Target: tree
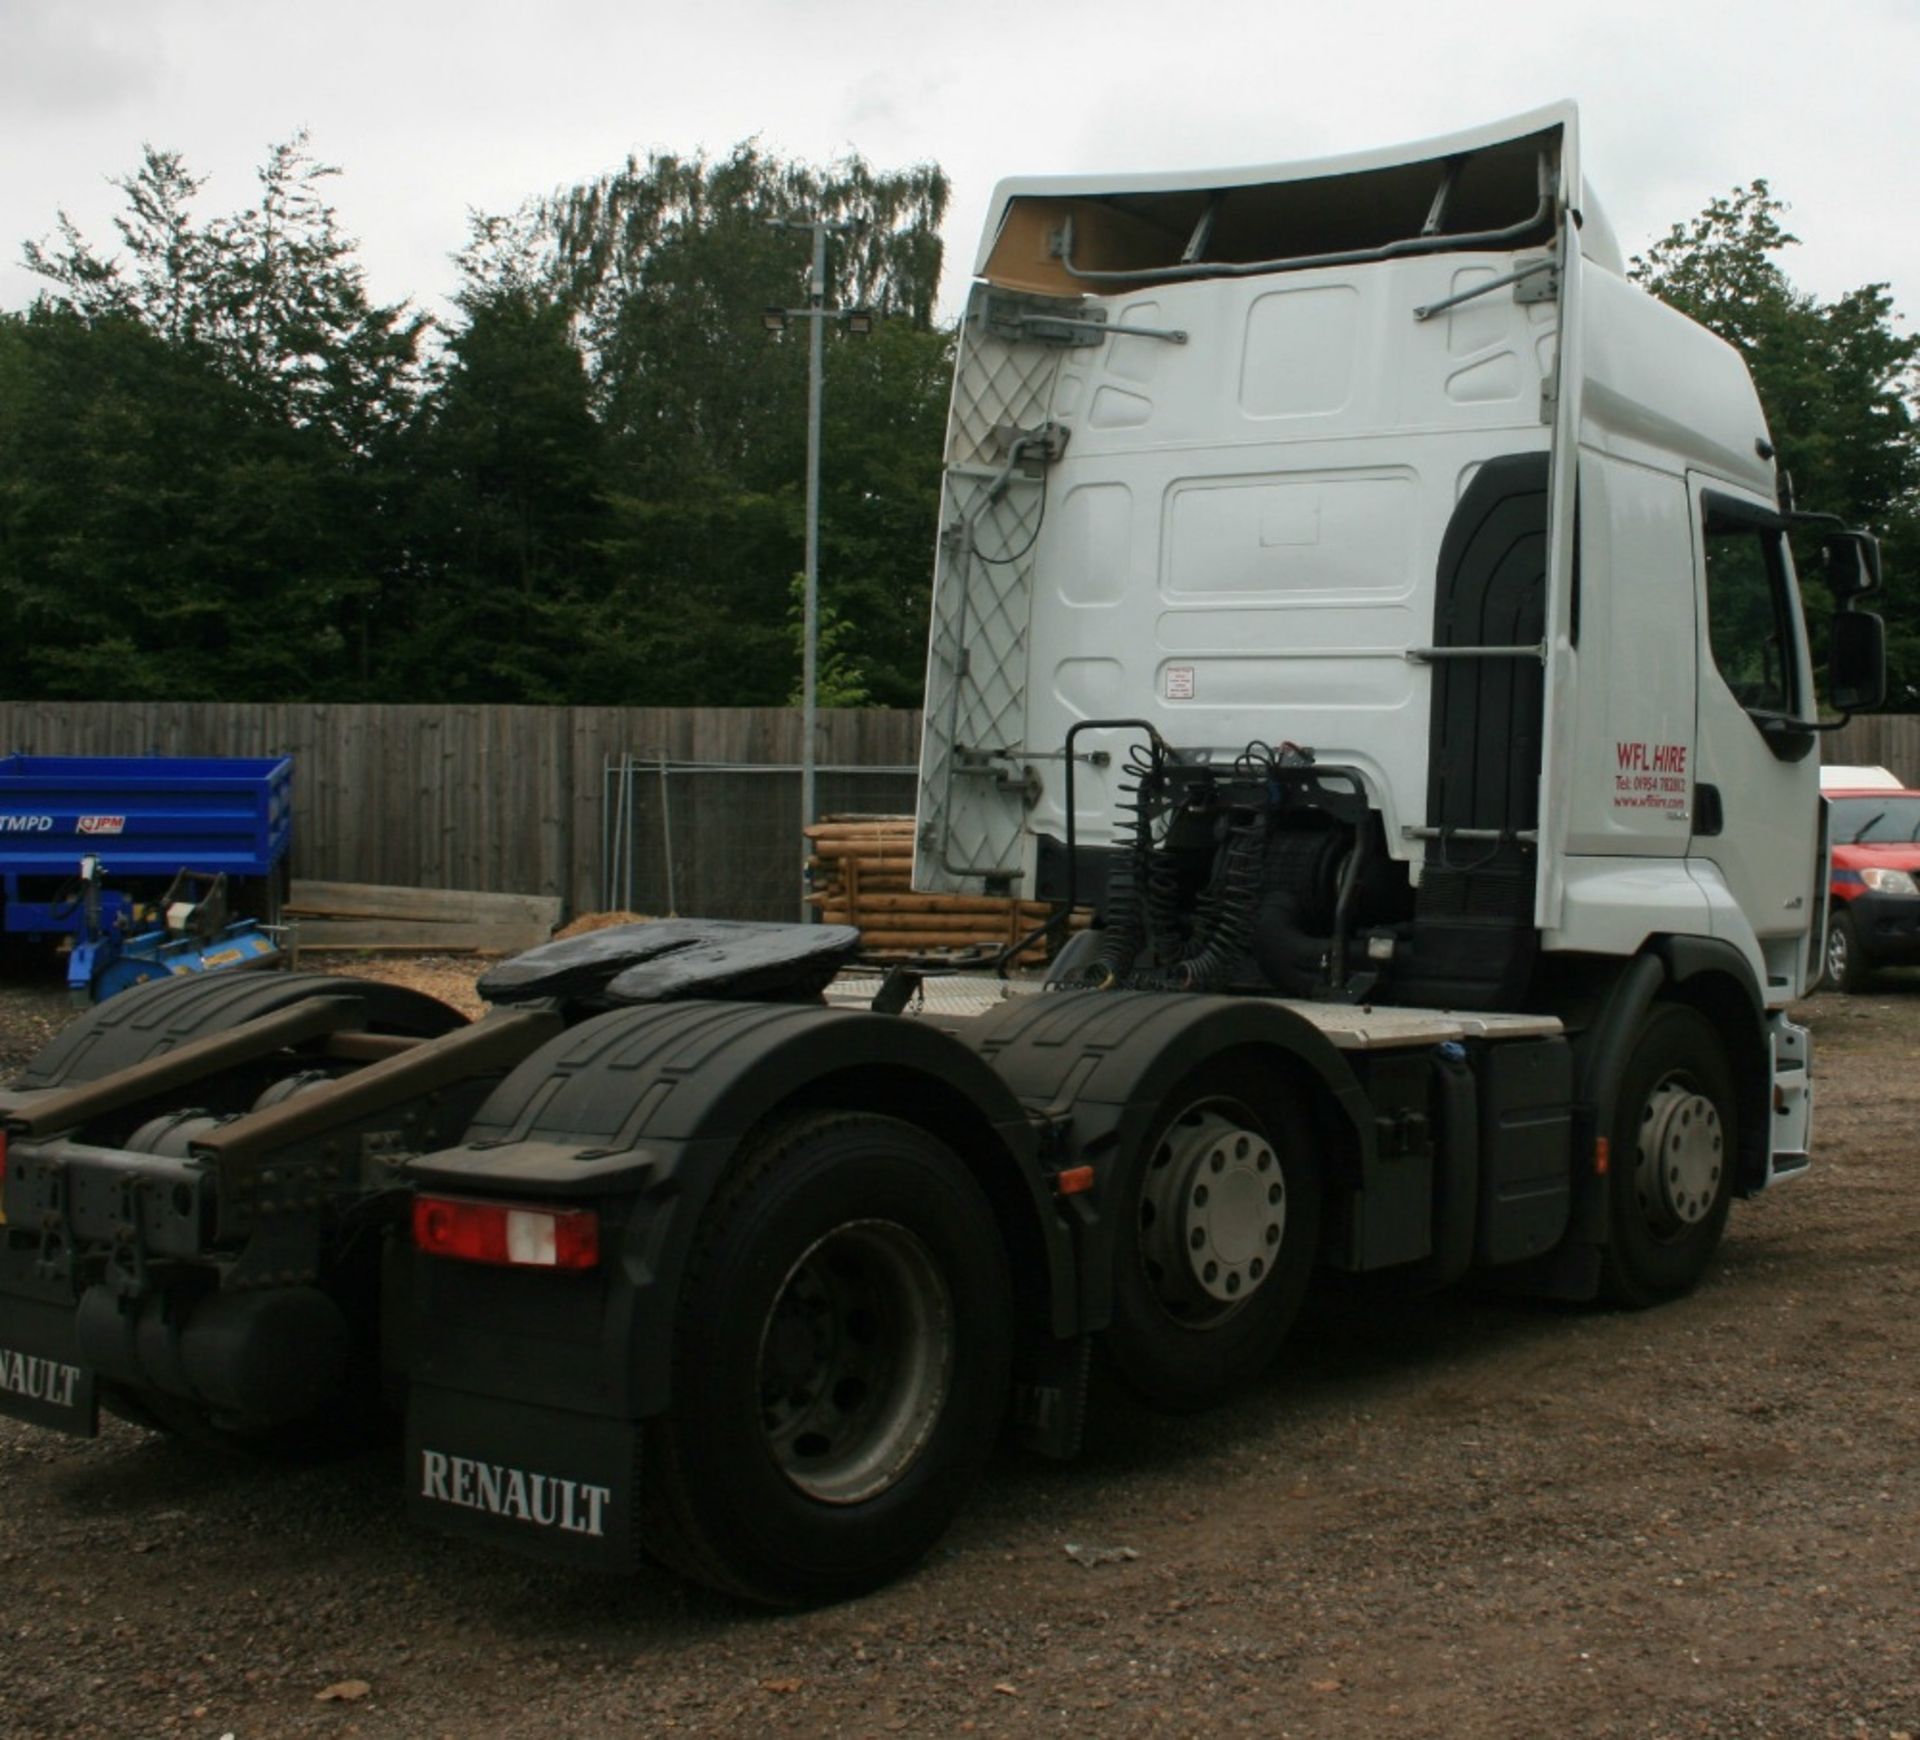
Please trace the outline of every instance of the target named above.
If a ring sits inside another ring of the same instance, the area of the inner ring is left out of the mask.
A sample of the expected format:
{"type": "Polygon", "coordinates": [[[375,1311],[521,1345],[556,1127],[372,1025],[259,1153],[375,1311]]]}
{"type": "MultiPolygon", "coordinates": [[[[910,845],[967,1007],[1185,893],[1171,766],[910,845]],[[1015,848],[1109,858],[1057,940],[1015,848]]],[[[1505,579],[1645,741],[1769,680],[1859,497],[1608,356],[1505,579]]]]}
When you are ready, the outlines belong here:
{"type": "Polygon", "coordinates": [[[385,577],[396,565],[401,442],[418,400],[425,316],[371,302],[353,248],[321,190],[338,171],[314,160],[300,135],[268,152],[256,202],[238,213],[202,221],[193,212],[203,186],[177,154],[148,148],[138,169],[119,181],[127,206],[115,222],[123,252],[103,257],[62,213],[58,245],[28,244],[24,258],[51,286],[19,331],[30,354],[68,374],[33,368],[19,432],[28,492],[60,521],[57,535],[15,541],[13,578],[25,598],[88,599],[120,629],[97,641],[68,619],[44,681],[98,685],[60,693],[364,694],[385,577]]]}
{"type": "Polygon", "coordinates": [[[822,585],[847,629],[845,651],[863,675],[872,705],[919,707],[923,694],[934,550],[941,486],[941,461],[953,372],[954,333],[922,329],[900,320],[878,323],[870,340],[844,345],[834,360],[823,447],[830,461],[823,483],[822,585]]]}
{"type": "MultiPolygon", "coordinates": [[[[1920,336],[1900,333],[1886,284],[1868,284],[1827,303],[1794,288],[1777,258],[1798,241],[1780,222],[1787,208],[1761,179],[1710,202],[1698,217],[1673,229],[1631,263],[1630,276],[1660,298],[1721,335],[1740,351],[1753,375],[1783,470],[1792,478],[1798,503],[1874,529],[1882,536],[1888,574],[1912,573],[1920,562],[1920,432],[1914,416],[1920,336]]],[[[1904,707],[1920,689],[1920,602],[1912,588],[1893,585],[1874,603],[1889,619],[1891,697],[1904,707]]],[[[1817,600],[1825,590],[1805,560],[1801,570],[1817,600]]]]}
{"type": "Polygon", "coordinates": [[[587,378],[563,311],[537,289],[471,289],[461,302],[466,324],[450,338],[447,366],[412,437],[410,456],[417,483],[410,550],[412,577],[397,593],[381,687],[426,698],[543,702],[592,699],[575,681],[583,648],[593,647],[598,665],[618,665],[607,644],[610,625],[598,608],[604,543],[610,529],[602,432],[590,409],[587,378]]]}
{"type": "Polygon", "coordinates": [[[32,654],[15,662],[10,680],[16,695],[79,698],[265,699],[337,693],[346,685],[346,647],[340,628],[341,527],[330,468],[305,433],[263,419],[203,350],[169,343],[129,315],[83,315],[44,301],[0,330],[0,591],[7,627],[32,654]]]}
{"type": "Polygon", "coordinates": [[[139,168],[116,181],[128,207],[115,221],[127,258],[103,259],[63,212],[59,215],[60,249],[29,242],[22,252],[29,267],[58,288],[50,299],[87,320],[130,317],[167,342],[203,345],[221,370],[269,412],[296,426],[316,423],[357,451],[409,413],[419,382],[419,344],[430,322],[402,305],[378,306],[368,298],[362,270],[322,187],[340,171],[314,159],[305,132],[271,148],[258,173],[260,198],[242,211],[196,224],[191,210],[205,183],[186,169],[180,154],[146,147],[139,168]]]}
{"type": "Polygon", "coordinates": [[[640,655],[639,680],[648,699],[777,704],[794,688],[799,667],[783,625],[787,579],[799,562],[804,520],[806,346],[797,335],[770,342],[761,313],[805,300],[810,250],[807,235],[780,226],[818,217],[861,224],[830,251],[831,303],[870,306],[885,314],[870,344],[829,333],[821,582],[826,606],[847,624],[848,654],[884,701],[912,705],[920,695],[949,348],[932,326],[947,183],[930,165],[885,175],[853,157],[824,170],[784,162],[743,144],[723,160],[652,156],[505,217],[479,218],[463,266],[476,293],[537,284],[572,320],[604,431],[616,528],[608,546],[609,608],[640,655]]]}
{"type": "Polygon", "coordinates": [[[374,302],[325,190],[335,173],[299,135],[267,154],[254,201],[229,216],[200,216],[205,187],[177,153],[151,149],[124,179],[115,251],[96,248],[67,218],[25,257],[48,287],[26,317],[0,317],[0,627],[32,634],[37,656],[15,691],[106,698],[141,695],[780,704],[799,673],[785,595],[801,556],[806,438],[805,344],[768,341],[760,311],[806,297],[807,237],[777,225],[817,215],[862,222],[834,247],[832,301],[872,305],[886,316],[871,344],[831,334],[823,525],[823,598],[849,681],[837,694],[909,704],[919,697],[950,339],[931,329],[946,181],[932,166],[881,174],[854,157],[820,170],[740,147],[724,159],[653,157],[503,216],[475,218],[457,320],[430,359],[423,315],[374,302]]]}
{"type": "MultiPolygon", "coordinates": [[[[852,625],[842,618],[837,610],[823,603],[819,607],[816,628],[815,704],[824,708],[858,707],[872,703],[865,675],[848,646],[852,625]]],[[[794,574],[789,585],[788,625],[796,647],[796,657],[804,661],[805,605],[805,574],[794,574]]],[[[786,703],[794,708],[805,705],[804,682],[796,684],[786,703]]]]}

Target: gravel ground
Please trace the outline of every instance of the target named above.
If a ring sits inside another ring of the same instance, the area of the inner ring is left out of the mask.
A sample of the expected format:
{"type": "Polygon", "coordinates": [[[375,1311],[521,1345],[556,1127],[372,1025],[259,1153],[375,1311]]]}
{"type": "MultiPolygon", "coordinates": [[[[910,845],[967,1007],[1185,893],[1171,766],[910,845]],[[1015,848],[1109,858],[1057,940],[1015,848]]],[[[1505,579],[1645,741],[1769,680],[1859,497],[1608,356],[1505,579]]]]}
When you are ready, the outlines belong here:
{"type": "MultiPolygon", "coordinates": [[[[1323,1291],[1273,1378],[1240,1404],[1197,1419],[1166,1419],[1103,1396],[1085,1458],[1065,1468],[1006,1453],[933,1561],[894,1588],[827,1611],[769,1619],[653,1575],[623,1584],[563,1575],[416,1533],[404,1523],[396,1455],[290,1469],[236,1464],[111,1421],[91,1444],[0,1422],[0,1734],[21,1735],[583,1736],[609,1734],[1248,1734],[1304,1736],[1766,1736],[1890,1740],[1920,1733],[1920,1205],[1913,1185],[1920,985],[1812,1002],[1821,1108],[1816,1170],[1770,1199],[1737,1206],[1723,1256],[1697,1295],[1650,1315],[1593,1313],[1454,1294],[1410,1306],[1358,1288],[1323,1291]],[[1083,1567],[1068,1546],[1130,1549],[1083,1567]]],[[[0,1063],[16,1063],[65,1017],[57,989],[0,987],[0,1063]]],[[[395,969],[415,984],[471,982],[473,964],[410,960],[395,969]]]]}

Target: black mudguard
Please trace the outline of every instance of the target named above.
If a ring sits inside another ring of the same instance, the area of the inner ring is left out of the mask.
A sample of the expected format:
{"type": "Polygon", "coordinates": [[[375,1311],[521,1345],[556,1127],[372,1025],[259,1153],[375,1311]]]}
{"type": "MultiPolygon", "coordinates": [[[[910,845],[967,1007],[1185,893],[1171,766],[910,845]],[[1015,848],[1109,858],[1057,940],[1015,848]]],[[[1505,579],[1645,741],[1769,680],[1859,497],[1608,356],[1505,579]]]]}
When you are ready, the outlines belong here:
{"type": "Polygon", "coordinates": [[[1127,1144],[1145,1139],[1147,1125],[1184,1076],[1223,1053],[1250,1048],[1268,1053],[1277,1067],[1303,1071],[1325,1091],[1319,1098],[1344,1139],[1330,1182],[1354,1194],[1352,1267],[1367,1267],[1367,1190],[1390,1195],[1377,1153],[1372,1103],[1344,1057],[1312,1023],[1280,1003],[1261,999],[1140,992],[1055,992],[1017,1000],[954,1031],[987,1062],[1031,1113],[1055,1120],[1063,1131],[1059,1167],[1093,1166],[1094,1188],[1072,1200],[1084,1209],[1078,1227],[1081,1255],[1076,1329],[1100,1329],[1110,1321],[1114,1216],[1103,1189],[1108,1164],[1127,1144]]]}
{"type": "Polygon", "coordinates": [[[164,979],[122,993],[71,1021],[17,1076],[8,1091],[31,1092],[93,1081],[199,1038],[222,1032],[315,996],[354,996],[366,1003],[368,1031],[433,1037],[466,1024],[461,1013],[423,993],[377,982],[314,972],[211,974],[164,979]]]}
{"type": "Polygon", "coordinates": [[[746,1135],[783,1109],[805,1105],[874,1110],[920,1123],[968,1160],[996,1202],[1015,1204],[1049,1294],[1071,1298],[1071,1244],[1053,1200],[1036,1133],[1016,1098],[976,1054],[928,1023],[849,1010],[735,1003],[684,1003],[611,1012],[569,1029],[516,1068],[483,1105],[461,1146],[425,1156],[410,1169],[421,1188],[470,1194],[593,1200],[603,1216],[602,1267],[582,1278],[507,1271],[413,1257],[403,1359],[414,1380],[597,1414],[636,1419],[664,1411],[669,1399],[669,1355],[679,1284],[702,1211],[746,1135]]]}

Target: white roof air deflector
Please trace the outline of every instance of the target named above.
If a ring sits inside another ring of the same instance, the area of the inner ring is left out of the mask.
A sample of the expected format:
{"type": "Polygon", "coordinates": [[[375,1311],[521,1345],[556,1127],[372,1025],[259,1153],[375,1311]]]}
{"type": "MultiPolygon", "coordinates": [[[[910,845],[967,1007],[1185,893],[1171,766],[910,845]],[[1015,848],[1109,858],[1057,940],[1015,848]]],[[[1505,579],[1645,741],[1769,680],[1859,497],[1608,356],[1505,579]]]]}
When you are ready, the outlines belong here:
{"type": "Polygon", "coordinates": [[[996,285],[1057,294],[1306,269],[1440,252],[1541,247],[1554,241],[1558,206],[1578,203],[1574,108],[1569,103],[1467,133],[1381,151],[1266,168],[1096,177],[1021,178],[999,185],[977,271],[996,285]]]}

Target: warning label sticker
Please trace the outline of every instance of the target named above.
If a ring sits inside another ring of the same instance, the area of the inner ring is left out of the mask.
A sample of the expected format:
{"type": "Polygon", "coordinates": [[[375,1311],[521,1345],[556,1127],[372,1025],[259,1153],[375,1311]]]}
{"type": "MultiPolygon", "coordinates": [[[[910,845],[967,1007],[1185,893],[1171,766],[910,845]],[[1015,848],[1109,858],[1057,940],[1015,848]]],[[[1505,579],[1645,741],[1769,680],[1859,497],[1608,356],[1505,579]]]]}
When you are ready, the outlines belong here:
{"type": "Polygon", "coordinates": [[[1169,665],[1165,673],[1165,698],[1171,701],[1195,699],[1195,667],[1183,665],[1169,665]]]}
{"type": "Polygon", "coordinates": [[[1683,744],[1617,741],[1612,807],[1616,810],[1654,809],[1684,815],[1688,808],[1688,746],[1683,744]]]}

